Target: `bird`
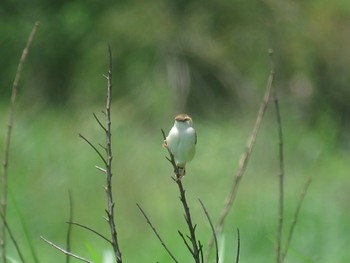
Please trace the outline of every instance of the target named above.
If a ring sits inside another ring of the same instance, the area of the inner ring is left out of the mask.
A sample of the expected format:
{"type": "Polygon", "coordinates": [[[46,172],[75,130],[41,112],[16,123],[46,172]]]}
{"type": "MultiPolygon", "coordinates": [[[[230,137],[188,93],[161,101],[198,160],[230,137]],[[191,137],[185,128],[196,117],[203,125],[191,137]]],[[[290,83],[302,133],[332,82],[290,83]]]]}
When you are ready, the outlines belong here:
{"type": "Polygon", "coordinates": [[[195,147],[197,143],[197,134],[195,130],[192,126],[192,118],[183,112],[182,114],[178,114],[175,118],[175,122],[173,126],[170,130],[168,135],[164,141],[163,146],[169,149],[172,154],[173,154],[178,173],[177,175],[180,179],[184,176],[186,172],[185,167],[187,162],[190,162],[193,158],[195,154],[195,147]]]}

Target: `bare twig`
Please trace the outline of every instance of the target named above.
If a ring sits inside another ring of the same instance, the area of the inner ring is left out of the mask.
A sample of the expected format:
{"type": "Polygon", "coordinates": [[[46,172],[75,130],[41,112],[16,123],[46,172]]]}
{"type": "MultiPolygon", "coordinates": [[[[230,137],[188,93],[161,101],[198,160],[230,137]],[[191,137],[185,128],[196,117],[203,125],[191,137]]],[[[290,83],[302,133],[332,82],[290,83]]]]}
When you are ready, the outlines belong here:
{"type": "Polygon", "coordinates": [[[107,196],[107,207],[106,211],[107,215],[107,221],[109,225],[111,234],[112,241],[112,245],[115,255],[116,259],[118,263],[122,263],[122,255],[119,246],[117,237],[117,233],[114,216],[114,206],[115,204],[113,200],[112,189],[112,151],[111,128],[111,115],[110,111],[111,107],[112,91],[112,53],[110,45],[108,48],[108,65],[107,88],[106,111],[106,128],[104,129],[106,134],[106,151],[107,155],[106,162],[106,186],[105,188],[107,196]]]}
{"type": "Polygon", "coordinates": [[[36,32],[40,22],[36,22],[33,27],[31,32],[29,36],[25,47],[22,52],[21,58],[20,58],[15,77],[12,88],[11,103],[8,119],[4,142],[4,149],[3,153],[4,153],[2,165],[2,191],[1,206],[1,210],[3,217],[3,223],[1,229],[0,245],[2,249],[2,262],[6,263],[6,240],[5,233],[6,227],[4,221],[6,219],[7,197],[7,171],[9,156],[9,150],[10,146],[11,134],[13,123],[14,118],[15,104],[17,95],[17,91],[19,82],[23,68],[24,63],[26,59],[29,49],[36,32]]]}
{"type": "Polygon", "coordinates": [[[52,246],[61,252],[69,256],[77,259],[84,262],[90,263],[94,263],[95,262],[86,259],[77,255],[67,251],[63,249],[57,245],[43,237],[44,236],[40,236],[40,238],[50,245],[52,246]]]}
{"type": "MultiPolygon", "coordinates": [[[[23,233],[26,240],[28,244],[28,248],[30,251],[33,258],[33,262],[32,260],[31,262],[39,263],[39,259],[35,250],[34,247],[33,241],[31,237],[27,225],[26,227],[25,219],[23,215],[17,202],[13,192],[12,191],[8,192],[10,193],[11,200],[13,205],[12,208],[14,208],[16,212],[16,214],[20,222],[23,229],[23,233]]],[[[21,238],[21,243],[23,240],[23,238],[21,238]]]]}
{"type": "MultiPolygon", "coordinates": [[[[93,115],[95,119],[102,129],[106,132],[107,132],[106,128],[104,126],[94,112],[93,115]]],[[[101,148],[102,146],[105,150],[105,146],[104,148],[101,144],[101,148]]]]}
{"type": "Polygon", "coordinates": [[[119,247],[116,227],[114,213],[114,209],[115,203],[113,199],[112,188],[112,158],[111,121],[111,111],[112,89],[112,53],[111,48],[112,47],[108,46],[108,74],[103,76],[106,78],[107,82],[106,107],[104,111],[102,111],[105,116],[106,125],[103,125],[102,123],[96,115],[97,114],[93,114],[94,118],[105,133],[105,138],[106,146],[100,145],[103,149],[105,153],[106,157],[104,157],[98,149],[87,139],[83,135],[79,134],[79,136],[89,144],[102,160],[105,166],[104,168],[97,166],[95,166],[98,170],[104,173],[106,177],[106,184],[105,188],[107,199],[107,207],[105,211],[107,215],[105,218],[108,223],[110,229],[111,241],[96,231],[88,227],[75,223],[74,224],[85,228],[98,235],[110,243],[112,246],[117,263],[122,263],[122,255],[119,247]]]}
{"type": "MultiPolygon", "coordinates": [[[[70,252],[71,250],[71,238],[72,226],[73,225],[69,224],[67,232],[66,243],[66,248],[67,252],[70,252]]],[[[69,199],[69,220],[70,222],[73,221],[73,201],[71,192],[69,189],[68,193],[69,199]]],[[[70,256],[67,255],[66,259],[66,263],[69,263],[70,261],[70,256]]]]}
{"type": "Polygon", "coordinates": [[[101,234],[97,231],[89,227],[82,224],[70,221],[65,223],[69,223],[67,224],[72,225],[78,226],[87,230],[88,230],[93,233],[100,237],[106,241],[110,244],[112,244],[112,242],[106,237],[101,234]]]}
{"type": "MultiPolygon", "coordinates": [[[[270,95],[274,78],[274,71],[272,66],[270,72],[267,83],[264,97],[259,109],[254,127],[250,136],[248,140],[245,152],[242,155],[239,162],[239,167],[234,177],[230,191],[226,197],[224,206],[222,210],[219,218],[216,225],[216,234],[220,233],[223,227],[226,218],[234,202],[238,189],[241,180],[243,176],[247,166],[258,132],[264,115],[268,105],[270,99],[270,95]]],[[[213,234],[208,242],[205,256],[205,260],[207,263],[210,253],[211,249],[213,245],[214,239],[213,234]]],[[[270,48],[269,53],[272,58],[273,52],[270,48]]]]}
{"type": "Polygon", "coordinates": [[[170,251],[158,233],[156,229],[150,221],[148,217],[139,204],[137,204],[138,207],[141,212],[145,218],[147,222],[152,229],[155,234],[160,242],[161,244],[167,252],[171,258],[172,258],[174,262],[178,262],[178,261],[170,251]]]}
{"type": "Polygon", "coordinates": [[[105,174],[106,174],[106,169],[103,168],[96,165],[95,164],[95,168],[105,174]]]}
{"type": "MultiPolygon", "coordinates": [[[[218,263],[219,261],[219,260],[218,243],[216,233],[215,234],[215,229],[211,220],[209,214],[202,201],[200,200],[202,199],[198,199],[205,213],[210,225],[212,231],[213,237],[214,235],[215,252],[216,256],[215,254],[215,262],[218,263]]],[[[203,260],[202,261],[203,263],[203,260]]]]}
{"type": "Polygon", "coordinates": [[[288,233],[286,246],[282,253],[281,258],[281,262],[283,262],[287,254],[290,244],[294,231],[301,208],[302,205],[307,192],[310,185],[312,181],[312,176],[310,176],[306,182],[302,191],[296,208],[291,225],[288,233]]]}
{"type": "Polygon", "coordinates": [[[183,240],[187,248],[190,252],[193,256],[193,251],[191,247],[188,243],[185,237],[182,232],[178,230],[178,233],[183,240]]]}
{"type": "Polygon", "coordinates": [[[12,241],[19,256],[22,263],[26,263],[25,262],[23,255],[15,238],[8,224],[7,225],[7,221],[4,217],[2,213],[0,213],[0,215],[2,219],[2,221],[3,221],[7,231],[8,232],[11,239],[11,241],[12,241]]]}
{"type": "Polygon", "coordinates": [[[79,132],[79,137],[81,138],[91,146],[101,159],[104,163],[106,166],[107,162],[106,159],[105,159],[95,146],[85,137],[81,134],[79,132]]]}
{"type": "Polygon", "coordinates": [[[237,230],[237,246],[236,261],[234,262],[238,263],[239,262],[240,250],[240,232],[238,227],[237,230]]]}
{"type": "Polygon", "coordinates": [[[275,107],[277,127],[278,127],[278,134],[279,156],[279,170],[278,174],[279,184],[279,200],[278,213],[277,222],[276,241],[275,247],[276,245],[276,263],[282,262],[281,255],[282,232],[283,227],[284,211],[284,159],[283,142],[283,138],[282,125],[280,111],[278,98],[276,93],[274,93],[273,98],[274,103],[275,107]]]}
{"type": "Polygon", "coordinates": [[[189,231],[190,235],[190,239],[192,244],[192,254],[194,259],[196,263],[200,263],[200,257],[199,250],[197,242],[197,240],[195,232],[195,227],[192,222],[190,211],[187,202],[185,194],[185,191],[182,184],[182,181],[178,179],[179,180],[175,180],[179,188],[180,194],[180,201],[182,202],[185,213],[185,219],[188,226],[189,231]]]}
{"type": "MultiPolygon", "coordinates": [[[[189,237],[192,244],[192,249],[190,248],[184,238],[185,243],[192,255],[196,263],[200,263],[200,251],[197,242],[197,240],[195,232],[195,225],[193,225],[189,208],[187,202],[185,194],[185,191],[182,184],[181,177],[180,173],[175,161],[173,153],[172,153],[168,147],[166,147],[170,156],[170,158],[166,157],[166,158],[172,165],[174,170],[175,176],[174,180],[177,184],[179,188],[180,196],[180,200],[182,203],[184,209],[185,215],[185,220],[189,229],[190,237],[189,237]]],[[[167,138],[163,129],[161,129],[164,141],[167,138]]],[[[182,233],[180,235],[183,237],[182,233]]]]}
{"type": "Polygon", "coordinates": [[[204,262],[203,247],[202,243],[198,240],[199,252],[201,261],[199,262],[204,262]]]}

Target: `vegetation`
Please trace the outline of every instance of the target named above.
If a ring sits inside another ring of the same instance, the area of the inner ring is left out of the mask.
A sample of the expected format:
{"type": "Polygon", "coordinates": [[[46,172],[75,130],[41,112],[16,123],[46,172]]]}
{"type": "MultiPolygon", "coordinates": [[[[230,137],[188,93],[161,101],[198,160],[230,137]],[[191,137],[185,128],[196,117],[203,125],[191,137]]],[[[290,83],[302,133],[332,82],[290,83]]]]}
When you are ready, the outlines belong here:
{"type": "Polygon", "coordinates": [[[124,102],[139,105],[135,111],[139,114],[147,110],[153,119],[169,107],[168,114],[178,109],[178,100],[170,100],[169,95],[176,84],[169,75],[179,67],[189,68],[190,88],[187,110],[204,116],[214,110],[220,114],[226,114],[231,109],[245,111],[248,104],[259,100],[268,70],[266,66],[266,50],[273,47],[278,68],[276,83],[293,108],[293,113],[314,128],[320,128],[325,118],[331,119],[330,125],[335,132],[338,142],[348,147],[348,114],[349,81],[347,71],[350,61],[347,55],[348,26],[350,3],[344,0],[335,1],[308,1],[301,3],[289,0],[282,3],[278,1],[232,1],[222,0],[214,2],[205,0],[177,1],[159,0],[141,3],[133,1],[108,1],[98,2],[82,0],[69,1],[59,0],[54,3],[36,0],[28,4],[18,0],[3,0],[0,8],[1,22],[0,67],[3,77],[0,81],[1,93],[7,95],[0,98],[5,102],[9,96],[13,73],[17,65],[15,55],[20,50],[34,21],[41,20],[41,29],[32,48],[31,65],[25,71],[26,80],[22,92],[24,102],[41,106],[57,104],[79,107],[97,103],[102,80],[97,74],[103,66],[106,43],[110,43],[115,53],[116,69],[115,84],[119,87],[113,95],[124,102]]]}
{"type": "MultiPolygon", "coordinates": [[[[11,87],[20,52],[33,22],[39,19],[41,24],[24,69],[19,91],[9,157],[8,202],[7,221],[28,262],[59,262],[65,260],[65,255],[59,253],[40,239],[41,234],[64,247],[69,218],[69,190],[72,194],[74,220],[109,235],[103,216],[106,202],[104,192],[105,178],[92,168],[100,161],[78,137],[79,132],[96,140],[96,144],[105,142],[98,124],[93,125],[91,112],[99,112],[103,107],[105,80],[100,76],[106,69],[106,48],[109,43],[114,51],[114,95],[112,107],[113,161],[113,191],[116,201],[115,214],[123,260],[130,262],[169,262],[170,258],[145,222],[136,202],[144,209],[179,262],[188,262],[192,259],[176,230],[187,231],[176,186],[171,178],[172,168],[165,159],[160,128],[168,129],[176,112],[185,111],[191,114],[199,137],[196,157],[188,167],[188,173],[184,179],[187,201],[191,209],[192,218],[197,225],[196,234],[204,245],[210,236],[211,230],[198,197],[204,202],[213,222],[217,220],[253,125],[269,70],[269,60],[265,50],[275,48],[276,77],[275,86],[279,94],[284,136],[285,193],[283,245],[305,180],[312,175],[314,179],[302,208],[285,262],[346,262],[350,257],[347,247],[350,217],[347,211],[349,182],[347,168],[349,146],[347,69],[349,61],[346,55],[347,28],[350,5],[347,1],[310,1],[303,3],[267,1],[263,2],[221,1],[191,1],[154,1],[147,3],[105,1],[98,4],[87,1],[57,1],[53,3],[33,2],[29,5],[16,1],[3,1],[0,7],[1,22],[0,67],[4,75],[0,80],[1,93],[0,122],[6,127],[11,87]]],[[[225,262],[235,258],[237,246],[237,227],[241,234],[241,262],[271,262],[275,260],[274,252],[278,209],[278,139],[274,109],[270,103],[233,208],[226,221],[223,235],[218,236],[225,262]]],[[[112,252],[104,241],[84,229],[73,227],[71,245],[74,252],[95,262],[105,262],[112,252]]],[[[13,244],[8,242],[7,253],[16,263],[19,259],[13,244]]],[[[0,146],[6,143],[0,135],[0,146]]]]}
{"type": "MultiPolygon", "coordinates": [[[[97,125],[91,125],[91,113],[72,114],[67,112],[48,111],[33,115],[18,111],[13,137],[10,168],[10,191],[8,219],[25,254],[30,255],[18,212],[14,207],[19,208],[41,262],[52,260],[59,263],[65,257],[39,239],[39,235],[44,235],[59,244],[64,244],[68,217],[68,189],[72,190],[75,220],[98,229],[105,229],[105,222],[102,218],[105,199],[103,187],[104,179],[94,168],[94,164],[98,164],[98,159],[76,135],[83,131],[88,138],[100,138],[100,133],[97,125]]],[[[190,258],[177,233],[177,229],[186,231],[176,188],[170,177],[172,171],[164,157],[165,152],[161,147],[162,138],[158,128],[143,130],[144,126],[125,119],[117,110],[117,105],[113,105],[115,124],[113,128],[116,183],[114,187],[117,201],[116,216],[120,230],[121,248],[126,261],[135,262],[142,259],[146,262],[162,261],[169,262],[169,258],[145,222],[136,206],[137,202],[146,210],[167,244],[183,263],[190,258]]],[[[320,134],[301,127],[285,115],[284,122],[286,153],[286,223],[290,222],[301,189],[307,177],[311,174],[315,176],[303,206],[286,262],[345,262],[350,257],[346,246],[349,217],[347,210],[347,153],[334,150],[321,140],[320,134]],[[320,147],[319,151],[309,152],[310,147],[320,147]]],[[[257,140],[250,164],[239,190],[233,212],[229,216],[225,230],[226,258],[235,256],[236,228],[241,228],[241,261],[254,262],[273,261],[277,205],[276,155],[275,148],[276,144],[268,114],[257,140]],[[266,154],[268,148],[271,155],[266,154]]],[[[196,157],[188,168],[188,175],[185,179],[188,200],[198,227],[199,238],[205,241],[209,238],[210,230],[197,199],[202,198],[215,223],[221,209],[239,158],[253,122],[249,117],[239,121],[233,118],[223,122],[216,120],[207,121],[197,120],[195,126],[200,136],[196,157]]],[[[74,228],[72,235],[72,249],[79,254],[101,263],[102,254],[108,248],[103,240],[81,229],[74,228]]],[[[9,255],[15,256],[13,249],[9,244],[9,255]]],[[[167,120],[158,126],[172,125],[167,120]]],[[[7,119],[1,115],[2,124],[7,119]]]]}

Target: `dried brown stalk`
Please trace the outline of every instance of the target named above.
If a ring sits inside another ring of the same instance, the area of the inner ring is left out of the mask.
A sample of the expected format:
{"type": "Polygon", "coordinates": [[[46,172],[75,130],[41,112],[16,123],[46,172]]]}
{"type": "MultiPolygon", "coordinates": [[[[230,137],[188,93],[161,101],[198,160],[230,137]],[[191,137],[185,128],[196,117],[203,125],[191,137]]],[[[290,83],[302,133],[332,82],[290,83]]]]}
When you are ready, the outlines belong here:
{"type": "Polygon", "coordinates": [[[4,142],[4,153],[2,165],[2,188],[1,207],[1,211],[3,219],[2,222],[0,244],[2,252],[2,262],[6,263],[6,229],[5,222],[6,218],[7,202],[7,176],[8,178],[7,170],[8,166],[10,145],[11,135],[13,125],[14,117],[15,106],[19,82],[23,68],[24,63],[26,59],[29,49],[36,32],[40,22],[36,22],[33,27],[31,32],[29,36],[25,47],[22,52],[21,58],[20,58],[12,88],[11,103],[8,119],[6,132],[4,142]]]}
{"type": "Polygon", "coordinates": [[[112,88],[112,55],[111,48],[109,45],[108,52],[108,75],[106,76],[107,82],[107,91],[106,110],[105,115],[106,113],[106,126],[105,130],[106,136],[106,151],[107,155],[106,164],[106,183],[107,183],[105,188],[107,196],[107,208],[106,212],[107,216],[107,221],[110,227],[110,231],[112,240],[112,246],[116,257],[117,263],[122,263],[122,255],[119,246],[118,242],[116,226],[114,216],[114,208],[115,204],[113,199],[112,188],[112,151],[111,128],[111,115],[110,108],[111,110],[112,88]]]}
{"type": "MultiPolygon", "coordinates": [[[[244,174],[255,142],[261,123],[266,110],[270,99],[270,95],[274,78],[275,73],[272,64],[267,82],[265,94],[262,102],[259,109],[254,127],[250,136],[248,140],[245,152],[242,155],[239,162],[239,167],[233,179],[232,185],[230,190],[225,200],[224,206],[222,210],[216,225],[216,233],[217,235],[221,232],[226,218],[231,209],[235,199],[239,186],[241,180],[244,174]]],[[[213,245],[214,240],[214,236],[212,235],[207,244],[205,256],[205,262],[207,262],[209,258],[210,252],[213,245]]],[[[272,59],[273,52],[270,48],[269,53],[272,59]]]]}
{"type": "Polygon", "coordinates": [[[66,255],[77,259],[84,262],[90,263],[94,263],[95,262],[86,259],[82,257],[72,253],[65,250],[59,246],[50,241],[42,236],[40,236],[40,238],[50,245],[57,249],[58,250],[66,255]]]}

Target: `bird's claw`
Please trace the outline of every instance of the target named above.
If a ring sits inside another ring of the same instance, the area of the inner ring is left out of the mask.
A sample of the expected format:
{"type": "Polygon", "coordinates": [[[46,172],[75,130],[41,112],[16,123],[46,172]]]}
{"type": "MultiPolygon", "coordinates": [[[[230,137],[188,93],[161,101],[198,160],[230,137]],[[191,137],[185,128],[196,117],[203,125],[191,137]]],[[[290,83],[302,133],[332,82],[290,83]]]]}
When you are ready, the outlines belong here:
{"type": "Polygon", "coordinates": [[[184,167],[177,166],[174,172],[176,176],[176,180],[179,181],[185,176],[186,171],[184,167]]]}

